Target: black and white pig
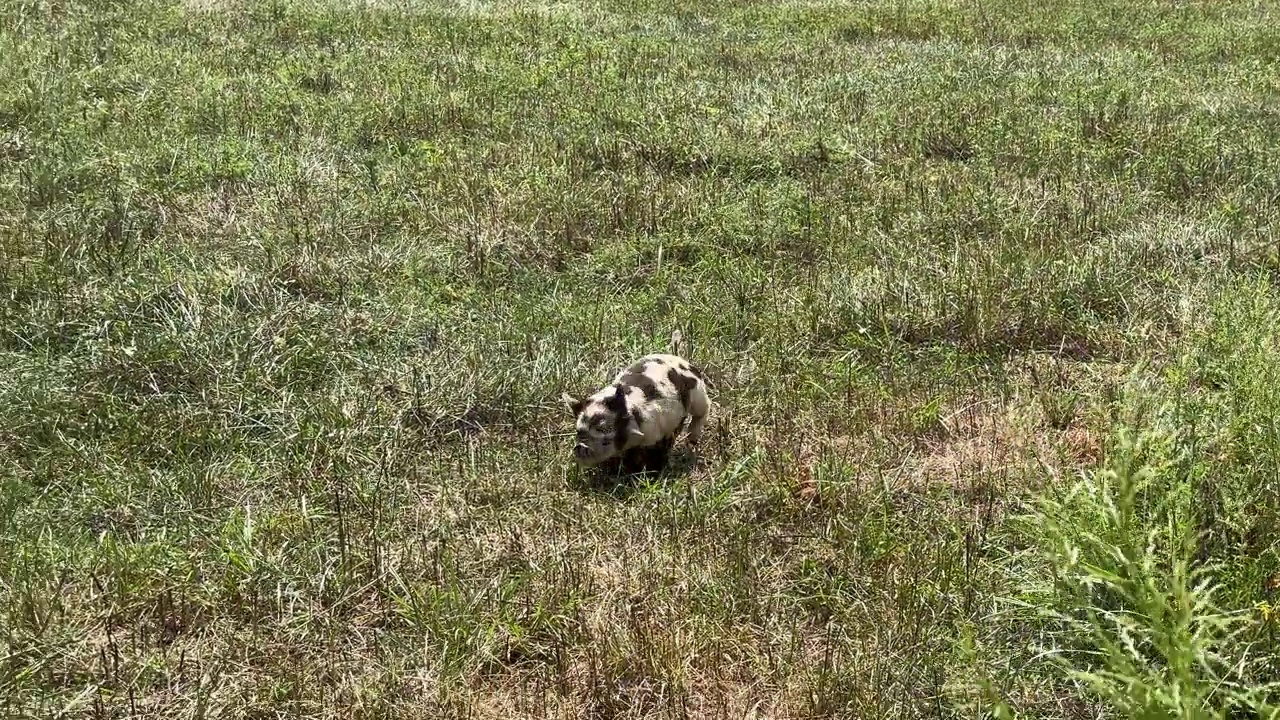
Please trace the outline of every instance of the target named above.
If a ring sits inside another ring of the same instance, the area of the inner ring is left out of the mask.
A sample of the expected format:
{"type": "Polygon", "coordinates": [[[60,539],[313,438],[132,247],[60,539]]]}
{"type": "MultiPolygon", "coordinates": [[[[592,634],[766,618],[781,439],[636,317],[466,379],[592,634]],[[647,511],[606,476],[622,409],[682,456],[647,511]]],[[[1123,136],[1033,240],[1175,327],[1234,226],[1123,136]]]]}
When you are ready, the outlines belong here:
{"type": "MultiPolygon", "coordinates": [[[[617,375],[611,384],[581,399],[564,394],[561,399],[576,418],[576,434],[573,458],[580,467],[589,468],[619,459],[627,471],[638,466],[651,470],[663,468],[684,421],[689,418],[688,437],[690,445],[698,444],[711,407],[705,377],[697,367],[679,355],[655,353],[643,357],[617,375]]],[[[679,334],[673,338],[673,352],[679,348],[679,334]]]]}

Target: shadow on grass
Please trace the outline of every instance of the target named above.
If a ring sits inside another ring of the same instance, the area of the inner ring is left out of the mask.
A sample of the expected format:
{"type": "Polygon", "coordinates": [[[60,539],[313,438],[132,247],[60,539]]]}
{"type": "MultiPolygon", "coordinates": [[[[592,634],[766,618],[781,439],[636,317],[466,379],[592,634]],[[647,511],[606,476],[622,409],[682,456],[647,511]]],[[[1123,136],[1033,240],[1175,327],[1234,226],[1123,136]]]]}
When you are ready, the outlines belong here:
{"type": "Polygon", "coordinates": [[[643,488],[690,475],[696,469],[704,465],[706,461],[689,448],[678,447],[670,450],[669,454],[645,454],[614,460],[591,469],[578,470],[571,475],[570,485],[574,489],[582,492],[609,496],[618,499],[627,499],[643,488]]]}

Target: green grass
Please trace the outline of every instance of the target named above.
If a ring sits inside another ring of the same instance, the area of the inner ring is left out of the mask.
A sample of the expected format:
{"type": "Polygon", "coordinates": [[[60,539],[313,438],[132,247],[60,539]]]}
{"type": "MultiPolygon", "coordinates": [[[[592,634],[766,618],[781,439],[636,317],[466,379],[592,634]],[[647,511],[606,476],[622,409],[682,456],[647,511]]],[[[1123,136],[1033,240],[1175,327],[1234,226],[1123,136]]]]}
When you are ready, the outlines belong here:
{"type": "Polygon", "coordinates": [[[7,717],[1228,717],[1274,716],[1280,571],[1280,293],[1279,4],[1264,2],[844,2],[500,3],[185,0],[175,3],[0,0],[0,711],[7,717]],[[631,357],[664,348],[677,327],[712,380],[715,406],[703,446],[666,476],[604,488],[583,482],[569,462],[571,425],[558,396],[596,388],[631,357]]]}

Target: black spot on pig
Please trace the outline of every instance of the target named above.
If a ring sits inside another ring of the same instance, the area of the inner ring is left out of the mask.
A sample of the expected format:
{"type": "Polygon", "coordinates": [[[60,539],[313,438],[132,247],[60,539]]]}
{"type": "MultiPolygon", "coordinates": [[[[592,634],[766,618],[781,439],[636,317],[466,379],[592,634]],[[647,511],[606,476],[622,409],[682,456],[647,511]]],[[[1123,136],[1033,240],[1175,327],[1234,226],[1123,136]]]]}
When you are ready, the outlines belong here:
{"type": "Polygon", "coordinates": [[[684,373],[675,368],[671,368],[668,372],[668,378],[678,391],[681,402],[687,408],[690,404],[690,396],[697,384],[697,379],[690,375],[684,373]]]}
{"type": "Polygon", "coordinates": [[[620,379],[621,384],[625,386],[638,388],[642,391],[646,399],[651,401],[657,399],[661,394],[653,379],[649,376],[644,374],[628,373],[620,379]]]}

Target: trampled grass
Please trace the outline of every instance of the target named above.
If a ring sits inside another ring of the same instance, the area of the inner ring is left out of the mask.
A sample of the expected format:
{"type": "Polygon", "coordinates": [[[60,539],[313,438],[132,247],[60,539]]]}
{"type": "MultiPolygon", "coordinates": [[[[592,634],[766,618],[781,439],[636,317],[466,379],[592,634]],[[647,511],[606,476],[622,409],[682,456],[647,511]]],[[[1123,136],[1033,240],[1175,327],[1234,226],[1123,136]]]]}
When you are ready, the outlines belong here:
{"type": "Polygon", "coordinates": [[[1270,2],[747,2],[616,3],[3,0],[0,15],[0,706],[7,717],[1234,717],[1274,715],[1280,580],[1277,528],[1280,158],[1280,6],[1270,2]],[[585,482],[569,463],[571,423],[557,398],[596,387],[633,356],[664,348],[677,327],[712,380],[715,405],[705,442],[661,477],[604,485],[585,482]]]}

